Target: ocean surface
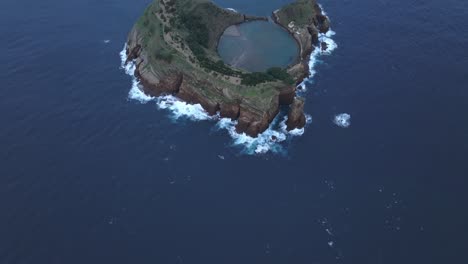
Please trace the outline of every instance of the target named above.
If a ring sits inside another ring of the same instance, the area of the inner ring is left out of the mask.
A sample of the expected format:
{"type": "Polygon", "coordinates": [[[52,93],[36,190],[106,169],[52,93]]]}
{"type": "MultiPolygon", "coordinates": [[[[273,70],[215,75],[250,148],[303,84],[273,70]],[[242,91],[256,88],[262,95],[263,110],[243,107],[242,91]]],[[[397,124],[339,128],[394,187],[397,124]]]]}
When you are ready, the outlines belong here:
{"type": "Polygon", "coordinates": [[[297,61],[299,56],[299,47],[293,37],[285,30],[272,21],[253,21],[238,25],[232,26],[222,35],[218,44],[218,53],[225,63],[240,68],[253,72],[261,72],[273,67],[286,67],[297,61]],[[229,33],[233,28],[234,34],[229,33]]]}
{"type": "MultiPolygon", "coordinates": [[[[321,4],[331,19],[335,35],[321,36],[335,45],[331,54],[317,54],[311,62],[315,73],[300,94],[307,98],[306,111],[310,119],[306,129],[294,135],[285,134],[277,126],[268,131],[284,136],[283,142],[273,145],[233,134],[228,121],[207,119],[199,109],[168,98],[151,99],[136,94],[135,83],[121,66],[121,55],[127,34],[150,0],[42,0],[3,0],[0,10],[0,35],[3,48],[0,57],[0,264],[158,263],[191,264],[287,263],[302,264],[354,263],[361,264],[467,263],[468,176],[468,6],[465,0],[359,0],[321,0],[321,4]]],[[[268,15],[288,0],[216,0],[224,7],[259,15],[268,15]]]]}

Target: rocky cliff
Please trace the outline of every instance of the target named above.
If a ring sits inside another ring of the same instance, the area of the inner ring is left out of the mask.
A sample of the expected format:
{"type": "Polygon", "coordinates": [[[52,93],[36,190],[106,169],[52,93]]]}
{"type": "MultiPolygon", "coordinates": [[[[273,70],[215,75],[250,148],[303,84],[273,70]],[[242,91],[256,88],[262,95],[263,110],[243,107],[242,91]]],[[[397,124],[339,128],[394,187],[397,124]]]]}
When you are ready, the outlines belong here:
{"type": "MultiPolygon", "coordinates": [[[[172,94],[187,102],[200,104],[211,115],[218,113],[222,116],[238,121],[237,130],[253,137],[266,130],[279,111],[279,106],[292,104],[290,116],[292,121],[288,123],[288,129],[304,126],[303,100],[295,99],[295,86],[282,80],[271,80],[251,86],[242,84],[242,77],[249,73],[238,69],[233,69],[226,65],[219,65],[219,57],[216,52],[217,41],[227,27],[253,19],[266,19],[240,14],[220,8],[208,1],[202,0],[158,0],[151,4],[129,34],[127,45],[127,62],[136,64],[135,76],[140,80],[141,88],[147,95],[156,96],[163,94],[172,94]],[[187,20],[203,29],[194,36],[185,24],[187,20]]],[[[308,75],[308,67],[306,62],[313,49],[313,41],[326,26],[327,19],[320,18],[315,0],[309,0],[307,4],[311,5],[315,11],[309,23],[293,29],[285,25],[285,19],[294,19],[294,14],[283,17],[281,11],[276,12],[274,17],[277,23],[286,28],[294,36],[301,48],[301,54],[299,62],[288,69],[289,74],[293,77],[294,82],[299,83],[308,75]]]]}

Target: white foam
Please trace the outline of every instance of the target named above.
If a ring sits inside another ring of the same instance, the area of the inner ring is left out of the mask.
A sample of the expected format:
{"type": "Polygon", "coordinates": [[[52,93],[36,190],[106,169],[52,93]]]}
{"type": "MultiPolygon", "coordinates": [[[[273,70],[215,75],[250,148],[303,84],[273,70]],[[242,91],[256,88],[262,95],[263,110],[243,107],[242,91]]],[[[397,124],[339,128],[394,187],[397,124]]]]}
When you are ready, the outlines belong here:
{"type": "Polygon", "coordinates": [[[322,10],[322,14],[326,16],[327,16],[327,14],[324,10],[321,4],[318,4],[321,10],[322,10]]]}
{"type": "Polygon", "coordinates": [[[314,49],[310,56],[310,59],[308,64],[309,68],[309,77],[307,78],[300,84],[297,86],[300,88],[300,92],[306,92],[307,84],[311,82],[316,73],[315,66],[320,61],[318,57],[325,55],[331,55],[334,50],[338,48],[338,46],[332,38],[336,33],[330,29],[330,30],[325,33],[319,33],[319,43],[325,42],[327,45],[327,49],[323,51],[320,45],[314,49]]]}
{"type": "Polygon", "coordinates": [[[181,100],[174,96],[170,95],[165,95],[157,98],[157,104],[159,109],[165,109],[170,110],[172,117],[176,120],[180,118],[187,118],[193,121],[197,121],[214,119],[216,117],[211,117],[203,108],[200,104],[189,104],[181,100]]]}
{"type": "MultiPolygon", "coordinates": [[[[280,123],[280,127],[282,132],[285,134],[292,136],[302,136],[305,132],[305,127],[303,128],[298,128],[288,131],[286,121],[287,123],[288,117],[286,116],[285,115],[283,119],[280,123]]],[[[310,115],[306,115],[306,124],[308,124],[312,123],[312,118],[310,115]]]]}
{"type": "Polygon", "coordinates": [[[143,104],[151,101],[155,99],[154,97],[149,96],[142,91],[139,86],[139,82],[134,78],[132,81],[132,86],[129,92],[128,97],[130,99],[136,100],[143,104]]]}
{"type": "Polygon", "coordinates": [[[126,73],[132,77],[132,86],[129,92],[128,98],[139,101],[141,103],[146,103],[152,101],[156,101],[157,105],[159,109],[165,109],[170,110],[172,117],[176,120],[180,118],[187,118],[194,121],[214,119],[203,109],[203,107],[199,104],[192,105],[182,101],[176,97],[171,95],[166,95],[155,98],[148,95],[144,93],[140,86],[139,81],[135,78],[134,73],[135,75],[136,66],[134,62],[125,63],[127,59],[126,50],[127,46],[125,45],[123,50],[120,52],[121,62],[121,69],[124,69],[126,73]]]}
{"type": "Polygon", "coordinates": [[[238,11],[236,9],[232,8],[225,8],[225,9],[233,12],[238,13],[238,11]]]}
{"type": "Polygon", "coordinates": [[[127,64],[125,64],[127,60],[127,56],[126,52],[127,48],[127,46],[125,43],[123,50],[119,53],[121,60],[121,64],[120,68],[125,70],[125,73],[133,78],[134,78],[134,74],[136,67],[136,66],[134,62],[131,62],[127,64]]]}
{"type": "Polygon", "coordinates": [[[103,40],[103,43],[106,44],[110,43],[110,40],[106,39],[108,40],[103,40]]]}
{"type": "Polygon", "coordinates": [[[334,123],[338,126],[344,128],[348,128],[351,124],[351,115],[350,115],[346,113],[341,113],[343,114],[339,114],[334,117],[334,123]]]}
{"type": "Polygon", "coordinates": [[[322,51],[320,47],[320,54],[323,55],[330,55],[338,46],[334,40],[333,41],[332,37],[337,34],[334,31],[330,30],[327,33],[323,34],[319,34],[319,41],[321,42],[325,42],[327,45],[327,49],[322,51]]]}
{"type": "Polygon", "coordinates": [[[243,146],[243,152],[247,154],[262,154],[266,153],[270,151],[275,152],[282,152],[283,148],[280,143],[287,139],[287,135],[278,129],[275,128],[276,124],[276,118],[267,130],[259,135],[255,138],[249,136],[244,133],[237,133],[235,127],[237,125],[237,121],[233,121],[228,118],[221,118],[217,124],[217,128],[223,130],[227,130],[229,134],[233,140],[233,145],[243,146]]]}

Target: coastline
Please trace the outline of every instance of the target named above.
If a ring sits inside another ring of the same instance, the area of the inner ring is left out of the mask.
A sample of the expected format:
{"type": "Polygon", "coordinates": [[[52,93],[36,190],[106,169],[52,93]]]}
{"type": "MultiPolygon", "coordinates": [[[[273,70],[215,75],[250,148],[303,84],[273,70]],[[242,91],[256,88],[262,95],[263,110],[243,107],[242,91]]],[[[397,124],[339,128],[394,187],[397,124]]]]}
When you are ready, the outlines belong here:
{"type": "MultiPolygon", "coordinates": [[[[188,103],[201,105],[208,114],[213,116],[218,114],[222,118],[229,118],[236,121],[236,133],[245,133],[249,136],[255,137],[267,130],[280,111],[280,105],[290,105],[290,113],[298,113],[297,123],[288,123],[288,130],[305,127],[305,116],[303,111],[304,103],[293,104],[296,100],[296,87],[310,76],[309,62],[312,52],[319,47],[306,42],[315,38],[307,27],[301,29],[307,36],[303,38],[296,37],[295,32],[288,28],[280,22],[275,10],[272,17],[274,23],[286,30],[295,39],[299,46],[299,52],[298,61],[288,66],[287,71],[294,79],[295,85],[268,83],[259,87],[266,87],[275,92],[264,101],[259,109],[259,102],[245,97],[232,97],[232,93],[226,88],[218,87],[212,82],[199,80],[200,76],[192,76],[177,70],[172,70],[162,75],[158,70],[153,70],[153,65],[148,63],[148,55],[141,44],[142,36],[135,27],[130,34],[126,49],[127,62],[135,61],[135,76],[140,82],[145,94],[156,97],[166,94],[173,95],[188,103]],[[224,97],[230,94],[227,101],[224,97]],[[212,95],[207,96],[205,91],[212,95]]],[[[246,16],[248,15],[241,15],[243,21],[227,25],[222,32],[231,26],[257,20],[270,21],[267,17],[246,16]]],[[[217,38],[216,47],[219,43],[220,34],[217,38]]],[[[319,16],[324,16],[320,9],[319,16]]]]}

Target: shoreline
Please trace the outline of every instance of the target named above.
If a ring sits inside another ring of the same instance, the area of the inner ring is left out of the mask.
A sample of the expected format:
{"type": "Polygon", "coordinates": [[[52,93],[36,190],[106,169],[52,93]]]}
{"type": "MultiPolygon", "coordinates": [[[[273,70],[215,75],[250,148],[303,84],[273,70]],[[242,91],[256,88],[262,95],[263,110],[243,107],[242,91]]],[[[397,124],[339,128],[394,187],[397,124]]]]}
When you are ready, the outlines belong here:
{"type": "MultiPolygon", "coordinates": [[[[310,22],[299,28],[303,37],[296,36],[297,32],[284,26],[277,16],[278,9],[271,18],[273,22],[288,32],[297,41],[299,55],[295,62],[286,67],[287,73],[293,78],[295,85],[289,85],[282,81],[266,82],[252,86],[238,85],[231,87],[223,83],[218,83],[224,79],[204,73],[201,68],[196,71],[183,71],[177,70],[177,65],[165,64],[158,61],[156,65],[148,62],[148,52],[142,44],[145,35],[136,26],[132,31],[127,42],[127,62],[135,62],[135,76],[139,81],[145,94],[157,97],[165,94],[174,95],[182,101],[192,104],[200,104],[207,113],[212,116],[218,114],[222,117],[229,118],[237,122],[236,129],[237,133],[244,133],[255,138],[268,129],[272,121],[277,117],[281,105],[286,105],[290,107],[288,119],[292,120],[288,125],[288,129],[303,128],[305,124],[304,104],[302,99],[296,97],[297,86],[305,81],[310,75],[309,63],[312,52],[320,46],[312,44],[312,40],[318,37],[319,28],[317,24],[310,22]],[[269,91],[270,94],[259,94],[254,97],[240,93],[243,89],[254,92],[269,91]],[[160,66],[176,69],[172,71],[161,72],[160,66]],[[316,33],[314,38],[312,31],[316,33]]],[[[217,48],[220,38],[228,27],[257,20],[270,21],[268,17],[248,16],[240,13],[242,21],[224,25],[224,30],[218,33],[215,52],[219,55],[217,48]]],[[[307,19],[315,21],[320,18],[328,20],[321,9],[317,10],[316,0],[310,0],[307,4],[316,11],[321,11],[311,13],[307,19]]],[[[292,20],[298,17],[293,14],[292,20]]],[[[226,9],[216,7],[220,10],[226,9]]]]}

